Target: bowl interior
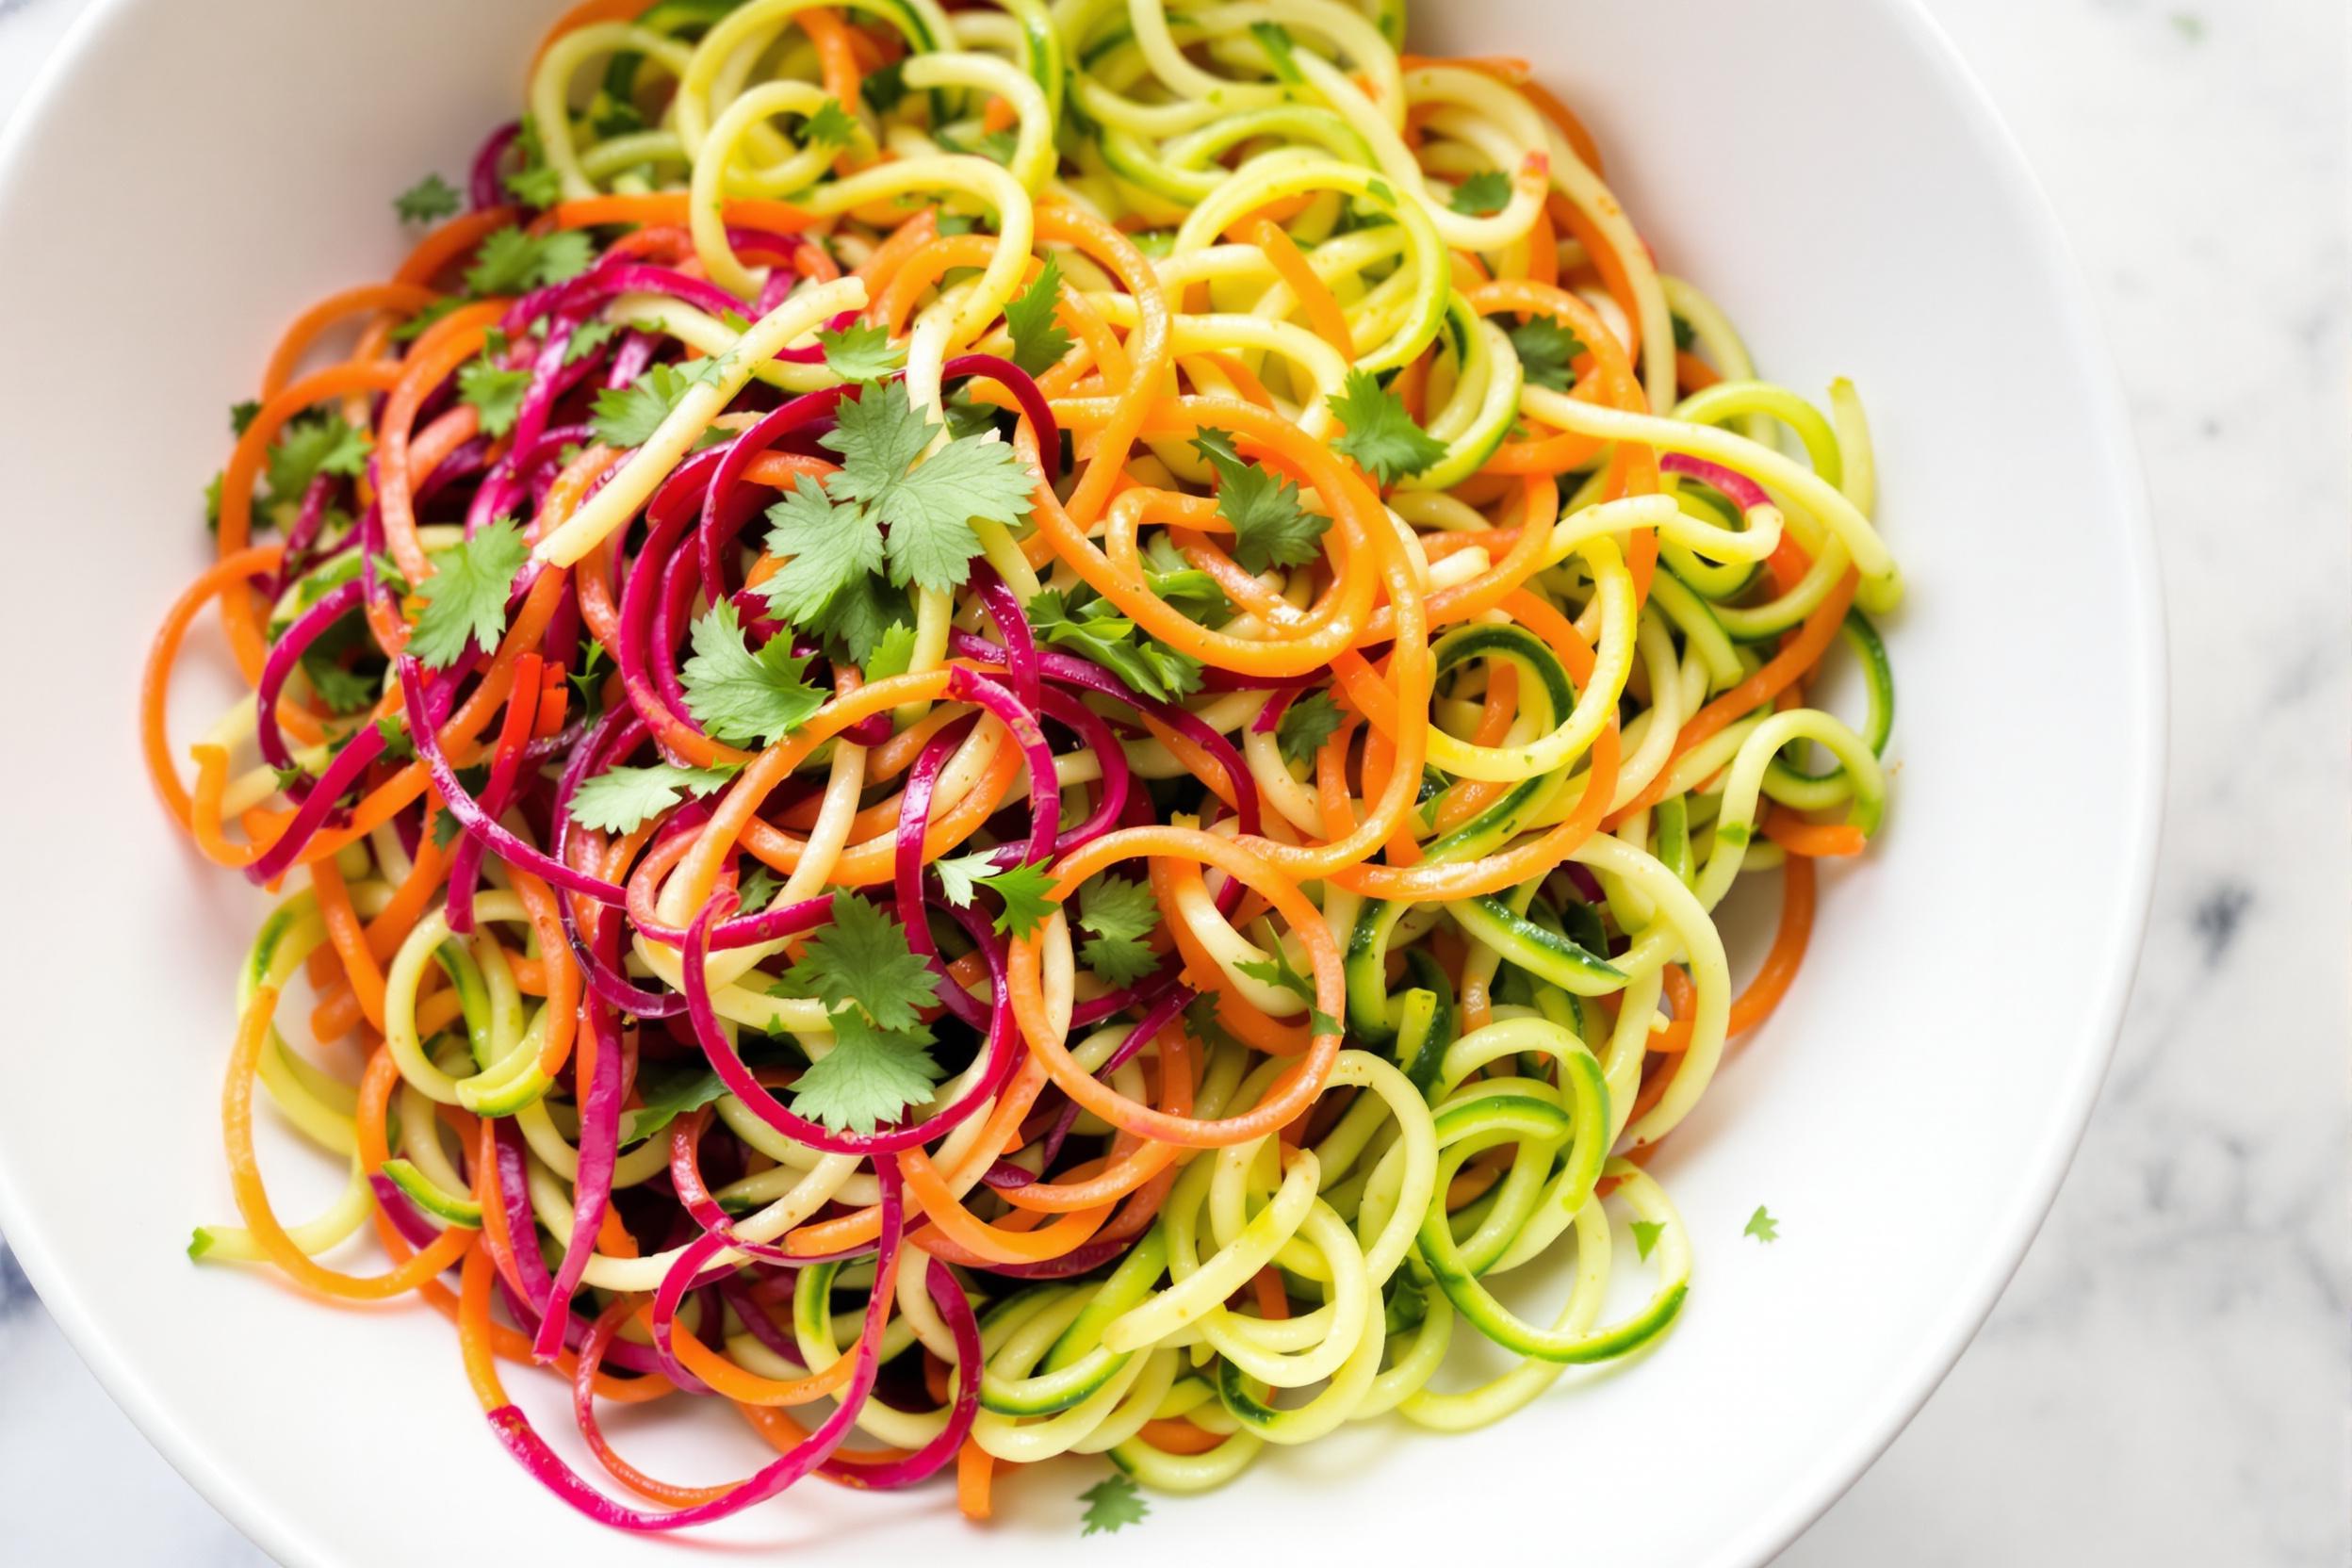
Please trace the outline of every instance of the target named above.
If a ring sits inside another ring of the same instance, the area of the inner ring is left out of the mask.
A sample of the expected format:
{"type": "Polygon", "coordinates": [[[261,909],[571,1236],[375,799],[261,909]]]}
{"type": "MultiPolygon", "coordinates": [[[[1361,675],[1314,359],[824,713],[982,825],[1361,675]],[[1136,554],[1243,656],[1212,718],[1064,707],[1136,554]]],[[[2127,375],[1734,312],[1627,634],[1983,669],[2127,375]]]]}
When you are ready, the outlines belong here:
{"type": "MultiPolygon", "coordinates": [[[[2150,558],[2115,396],[2054,230],[1998,127],[1922,19],[1899,0],[1821,0],[1799,27],[1781,8],[1721,0],[1454,0],[1415,19],[1422,48],[1528,57],[1601,138],[1612,182],[1667,269],[1708,288],[1744,329],[1764,372],[1815,398],[1836,374],[1857,383],[1877,432],[1884,531],[1904,563],[1911,598],[1886,625],[1901,692],[1890,825],[1864,864],[1829,870],[1805,973],[1653,1166],[1693,1228],[1698,1269],[1682,1322],[1653,1355],[1612,1372],[1580,1373],[1497,1429],[1445,1439],[1383,1422],[1266,1462],[1224,1494],[1166,1502],[1119,1546],[1156,1558],[1210,1532],[1282,1551],[1370,1518],[1399,1553],[1482,1544],[1610,1562],[1751,1563],[1782,1545],[1877,1453],[1958,1353],[2029,1240],[2074,1143],[2110,1044],[2144,909],[2156,817],[2159,666],[2150,558]],[[1782,1222],[1772,1246],[1740,1234],[1758,1203],[1782,1222]]],[[[386,275],[404,248],[389,199],[429,169],[455,177],[482,132],[516,110],[522,64],[554,5],[425,0],[374,7],[106,0],[0,151],[0,302],[13,393],[0,443],[16,555],[0,635],[18,683],[4,835],[19,891],[0,915],[24,1012],[0,1057],[0,1222],[74,1340],[153,1439],[239,1525],[287,1563],[356,1568],[426,1561],[460,1538],[586,1565],[646,1559],[547,1496],[498,1453],[472,1407],[448,1325],[424,1309],[338,1313],[235,1268],[191,1266],[182,1252],[192,1224],[233,1217],[216,1132],[235,969],[265,902],[169,833],[137,760],[133,700],[150,629],[207,554],[198,497],[284,320],[333,288],[386,275]]],[[[965,1529],[941,1487],[890,1499],[812,1486],[704,1535],[709,1543],[1016,1560],[1076,1552],[1080,1468],[1016,1476],[993,1529],[965,1529]]],[[[617,1414],[617,1441],[663,1477],[712,1480],[760,1462],[749,1432],[662,1411],[617,1414]]],[[[173,703],[176,737],[192,738],[231,688],[204,629],[173,703]]],[[[265,1145],[284,1214],[300,1218],[333,1193],[338,1174],[265,1145]]],[[[578,1457],[552,1381],[510,1374],[561,1447],[578,1457]]]]}

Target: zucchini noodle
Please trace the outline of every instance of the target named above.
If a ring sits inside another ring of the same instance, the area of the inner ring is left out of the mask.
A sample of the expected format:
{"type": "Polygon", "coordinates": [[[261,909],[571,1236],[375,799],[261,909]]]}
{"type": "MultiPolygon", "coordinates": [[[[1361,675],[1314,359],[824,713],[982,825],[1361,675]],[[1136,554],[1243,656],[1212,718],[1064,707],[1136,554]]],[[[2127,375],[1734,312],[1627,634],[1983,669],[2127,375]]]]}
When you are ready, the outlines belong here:
{"type": "Polygon", "coordinates": [[[163,802],[203,852],[277,894],[243,968],[222,1120],[238,1220],[196,1228],[191,1257],[267,1267],[342,1303],[421,1295],[449,1314],[495,1441],[570,1505],[616,1528],[672,1530],[760,1504],[808,1474],[888,1490],[953,1470],[962,1510],[987,1518],[993,1467],[1096,1454],[1154,1491],[1220,1487],[1265,1452],[1386,1416],[1449,1432],[1501,1419],[1580,1367],[1659,1346],[1693,1286],[1697,1241],[1648,1165],[1788,988],[1807,946],[1820,859],[1859,856],[1886,817],[1894,683],[1875,618],[1900,601],[1862,403],[1844,381],[1820,405],[1762,378],[1749,344],[1695,284],[1659,271],[1581,125],[1514,61],[1404,55],[1401,0],[1002,0],[949,13],[931,0],[600,0],[566,14],[460,193],[436,176],[398,204],[428,231],[392,285],[349,291],[297,323],[215,489],[220,559],[173,608],[148,671],[141,725],[163,802]],[[740,1483],[677,1487],[619,1458],[597,1409],[667,1396],[745,1421],[777,1455],[740,1483]],[[213,604],[252,692],[180,754],[162,714],[189,624],[213,604]],[[253,1091],[348,1180],[323,1213],[280,1222],[255,1163],[253,1091]],[[560,1460],[504,1391],[501,1362],[564,1377],[602,1486],[560,1460]],[[1743,984],[1715,922],[1747,873],[1777,883],[1780,934],[1743,984]],[[1812,703],[1834,661],[1860,675],[1854,712],[1812,703]],[[289,374],[337,321],[356,334],[342,364],[289,374]],[[374,1274],[338,1266],[367,1231],[389,1260],[374,1274]],[[1447,1370],[1475,1339],[1489,1376],[1447,1370]]]}

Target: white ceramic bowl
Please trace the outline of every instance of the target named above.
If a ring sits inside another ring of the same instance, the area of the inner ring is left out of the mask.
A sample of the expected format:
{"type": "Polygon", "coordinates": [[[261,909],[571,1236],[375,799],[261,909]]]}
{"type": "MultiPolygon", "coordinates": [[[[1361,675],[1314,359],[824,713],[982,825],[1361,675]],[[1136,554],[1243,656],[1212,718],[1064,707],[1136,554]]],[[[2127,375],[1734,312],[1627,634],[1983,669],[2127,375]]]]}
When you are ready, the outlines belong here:
{"type": "MultiPolygon", "coordinates": [[[[1618,1565],[1756,1564],[1786,1544],[1877,1455],[1964,1348],[2034,1233],[2077,1139],[2116,1028],[2144,916],[2159,809],[2163,673],[2152,556],[2118,398],[2061,240],[2016,153],[1942,40],[1907,0],[1815,0],[1799,14],[1749,0],[1449,0],[1416,18],[1425,48],[1530,55],[1600,134],[1617,188],[1667,264],[1715,292],[1774,377],[1813,394],[1840,372],[1859,384],[1878,432],[1885,533],[1904,562],[1912,596],[1888,627],[1901,694],[1890,824],[1865,863],[1828,874],[1811,958],[1789,1002],[1733,1062],[1656,1166],[1696,1233],[1698,1270],[1683,1320],[1655,1355],[1609,1373],[1578,1377],[1497,1429],[1448,1439],[1380,1425],[1267,1462],[1223,1494],[1165,1502],[1115,1549],[1139,1561],[1230,1542],[1279,1561],[1351,1539],[1406,1552],[1618,1565]],[[1759,1201],[1782,1221],[1774,1246],[1740,1236],[1759,1201]]],[[[556,0],[403,0],[398,5],[101,0],[0,146],[0,488],[11,543],[0,632],[13,685],[2,842],[13,1016],[0,1056],[0,1225],[71,1339],[144,1430],[214,1503],[273,1555],[302,1568],[402,1568],[461,1550],[482,1560],[640,1564],[691,1549],[604,1533],[545,1494],[497,1450],[465,1386],[449,1327],[430,1311],[335,1312],[235,1268],[191,1266],[182,1250],[191,1224],[233,1216],[216,1131],[234,970],[262,903],[181,844],[152,800],[133,745],[133,691],[151,626],[207,551],[196,499],[284,319],[332,287],[384,275],[402,249],[388,199],[428,169],[454,172],[484,129],[514,112],[523,60],[556,0]]],[[[1021,1476],[993,1529],[964,1528],[941,1487],[893,1498],[808,1486],[702,1539],[798,1548],[801,1560],[1061,1561],[1080,1555],[1072,1471],[1021,1476]]],[[[754,1463],[751,1441],[704,1426],[689,1440],[623,1415],[621,1441],[659,1474],[709,1480],[754,1463]]],[[[284,1212],[308,1214],[335,1173],[275,1158],[284,1212]]],[[[198,658],[183,681],[182,737],[226,691],[198,658]]],[[[564,1434],[552,1383],[512,1376],[564,1434]]]]}

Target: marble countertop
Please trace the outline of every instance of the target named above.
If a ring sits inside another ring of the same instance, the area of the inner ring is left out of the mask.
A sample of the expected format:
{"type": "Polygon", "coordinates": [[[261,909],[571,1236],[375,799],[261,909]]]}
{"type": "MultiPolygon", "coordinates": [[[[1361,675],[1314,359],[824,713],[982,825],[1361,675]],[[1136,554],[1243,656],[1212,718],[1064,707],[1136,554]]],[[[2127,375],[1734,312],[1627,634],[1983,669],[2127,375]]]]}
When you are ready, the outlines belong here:
{"type": "MultiPolygon", "coordinates": [[[[2335,0],[1928,0],[2026,146],[2087,270],[2126,382],[2150,482],[2168,592],[2174,691],[2168,821],[2146,955],[2116,1063],[2065,1190],[2014,1284],[1951,1379],[1888,1454],[1781,1561],[1782,1568],[2143,1563],[2320,1567],[2352,1560],[2346,1437],[2352,1393],[2352,1270],[2345,1254],[2347,802],[2352,794],[2352,555],[2344,444],[2352,312],[2346,9],[2335,0]]],[[[153,1452],[77,1361],[0,1243],[0,1559],[32,1567],[204,1568],[266,1562],[153,1452]]],[[[0,0],[0,118],[5,118],[83,0],[0,0]]]]}

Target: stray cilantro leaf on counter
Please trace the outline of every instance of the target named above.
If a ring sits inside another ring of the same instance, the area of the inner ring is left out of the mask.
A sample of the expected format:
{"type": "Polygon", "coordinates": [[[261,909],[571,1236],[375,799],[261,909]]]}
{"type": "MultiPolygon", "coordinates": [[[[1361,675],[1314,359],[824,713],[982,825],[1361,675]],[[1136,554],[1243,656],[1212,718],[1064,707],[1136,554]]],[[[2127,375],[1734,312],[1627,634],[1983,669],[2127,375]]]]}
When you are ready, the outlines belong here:
{"type": "Polygon", "coordinates": [[[1396,394],[1383,386],[1368,370],[1351,369],[1342,392],[1326,400],[1347,431],[1331,444],[1385,487],[1403,477],[1424,470],[1445,454],[1445,444],[1430,436],[1413,421],[1396,394]]]}
{"type": "Polygon", "coordinates": [[[501,518],[484,527],[471,539],[434,557],[435,573],[416,587],[424,604],[406,649],[428,666],[444,669],[459,660],[470,641],[485,651],[494,649],[506,630],[508,600],[513,583],[531,549],[513,519],[501,518]]]}
{"type": "Polygon", "coordinates": [[[706,358],[683,367],[665,363],[654,365],[628,386],[603,389],[597,392],[592,410],[592,429],[597,440],[613,448],[638,448],[650,438],[694,386],[715,373],[719,361],[706,358]]]}
{"type": "Polygon", "coordinates": [[[1157,904],[1147,883],[1104,874],[1090,880],[1078,892],[1078,926],[1093,935],[1081,945],[1080,960],[1110,985],[1125,987],[1155,970],[1160,960],[1145,940],[1160,920],[1157,904]]]}
{"type": "Polygon", "coordinates": [[[1510,177],[1498,171],[1487,170],[1472,174],[1462,181],[1452,196],[1450,205],[1456,213],[1475,217],[1492,215],[1506,206],[1512,196],[1510,177]]]}
{"type": "Polygon", "coordinates": [[[1057,878],[1041,864],[1026,863],[998,871],[989,870],[990,852],[983,851],[934,863],[948,900],[959,907],[971,907],[976,888],[985,887],[1000,894],[1005,907],[995,917],[994,927],[999,934],[1030,937],[1055,907],[1047,895],[1057,878]]]}
{"type": "Polygon", "coordinates": [[[591,237],[581,230],[560,230],[535,237],[512,224],[490,234],[482,243],[475,261],[464,275],[466,291],[477,297],[514,294],[537,286],[565,281],[586,270],[594,257],[591,237]]]}
{"type": "Polygon", "coordinates": [[[827,368],[845,381],[861,383],[882,380],[904,363],[904,347],[890,343],[887,331],[877,322],[858,321],[840,331],[823,330],[817,335],[827,368]]]}
{"type": "Polygon", "coordinates": [[[1191,444],[1218,477],[1217,508],[1234,531],[1233,557],[1248,572],[1262,573],[1271,565],[1293,565],[1311,561],[1319,553],[1316,542],[1330,527],[1330,518],[1302,510],[1298,486],[1242,459],[1226,432],[1204,427],[1191,444]]]}
{"type": "Polygon", "coordinates": [[[400,220],[404,222],[430,222],[451,216],[458,211],[461,204],[459,193],[436,172],[431,172],[395,198],[394,204],[400,220]]]}
{"type": "Polygon", "coordinates": [[[690,635],[694,652],[680,670],[690,714],[714,737],[729,743],[767,745],[800,727],[822,707],[825,694],[800,678],[808,661],[792,656],[790,638],[775,636],[756,653],[747,647],[733,603],[723,601],[694,622],[690,635]]]}
{"type": "Polygon", "coordinates": [[[1025,605],[1034,635],[1045,645],[1076,654],[1109,670],[1137,693],[1161,701],[1173,701],[1199,689],[1202,679],[1201,662],[1143,634],[1106,599],[1089,599],[1071,612],[1062,593],[1049,589],[1038,594],[1025,605]]]}
{"type": "Polygon", "coordinates": [[[1281,754],[1286,760],[1312,764],[1315,755],[1339,727],[1343,715],[1328,692],[1316,690],[1291,702],[1277,724],[1277,740],[1281,754]]]}
{"type": "Polygon", "coordinates": [[[1636,1244],[1639,1261],[1646,1261],[1664,1228],[1663,1222],[1636,1220],[1631,1222],[1630,1229],[1636,1244]]]}
{"type": "Polygon", "coordinates": [[[1573,383],[1572,363],[1586,348],[1574,333],[1548,317],[1534,317],[1513,328],[1509,335],[1527,382],[1554,391],[1567,391],[1573,383]]]}
{"type": "Polygon", "coordinates": [[[1057,325],[1055,316],[1061,275],[1055,259],[1046,258],[1037,278],[1004,308],[1004,320],[1013,344],[1013,361],[1022,370],[1035,377],[1060,361],[1071,347],[1072,338],[1057,325]]]}
{"type": "Polygon", "coordinates": [[[625,834],[635,830],[645,819],[678,804],[683,794],[707,795],[724,787],[736,776],[736,768],[703,769],[660,764],[648,766],[613,768],[582,781],[569,802],[569,814],[580,825],[610,833],[625,834]]]}
{"type": "Polygon", "coordinates": [[[1777,1219],[1770,1214],[1765,1206],[1759,1204],[1744,1227],[1742,1234],[1755,1237],[1760,1241],[1768,1244],[1777,1240],[1777,1219]]]}
{"type": "Polygon", "coordinates": [[[1086,1504],[1082,1537],[1099,1532],[1115,1533],[1125,1526],[1141,1523],[1149,1511],[1149,1505],[1142,1497],[1136,1483],[1124,1474],[1114,1474],[1080,1494],[1081,1501],[1086,1504]]]}

